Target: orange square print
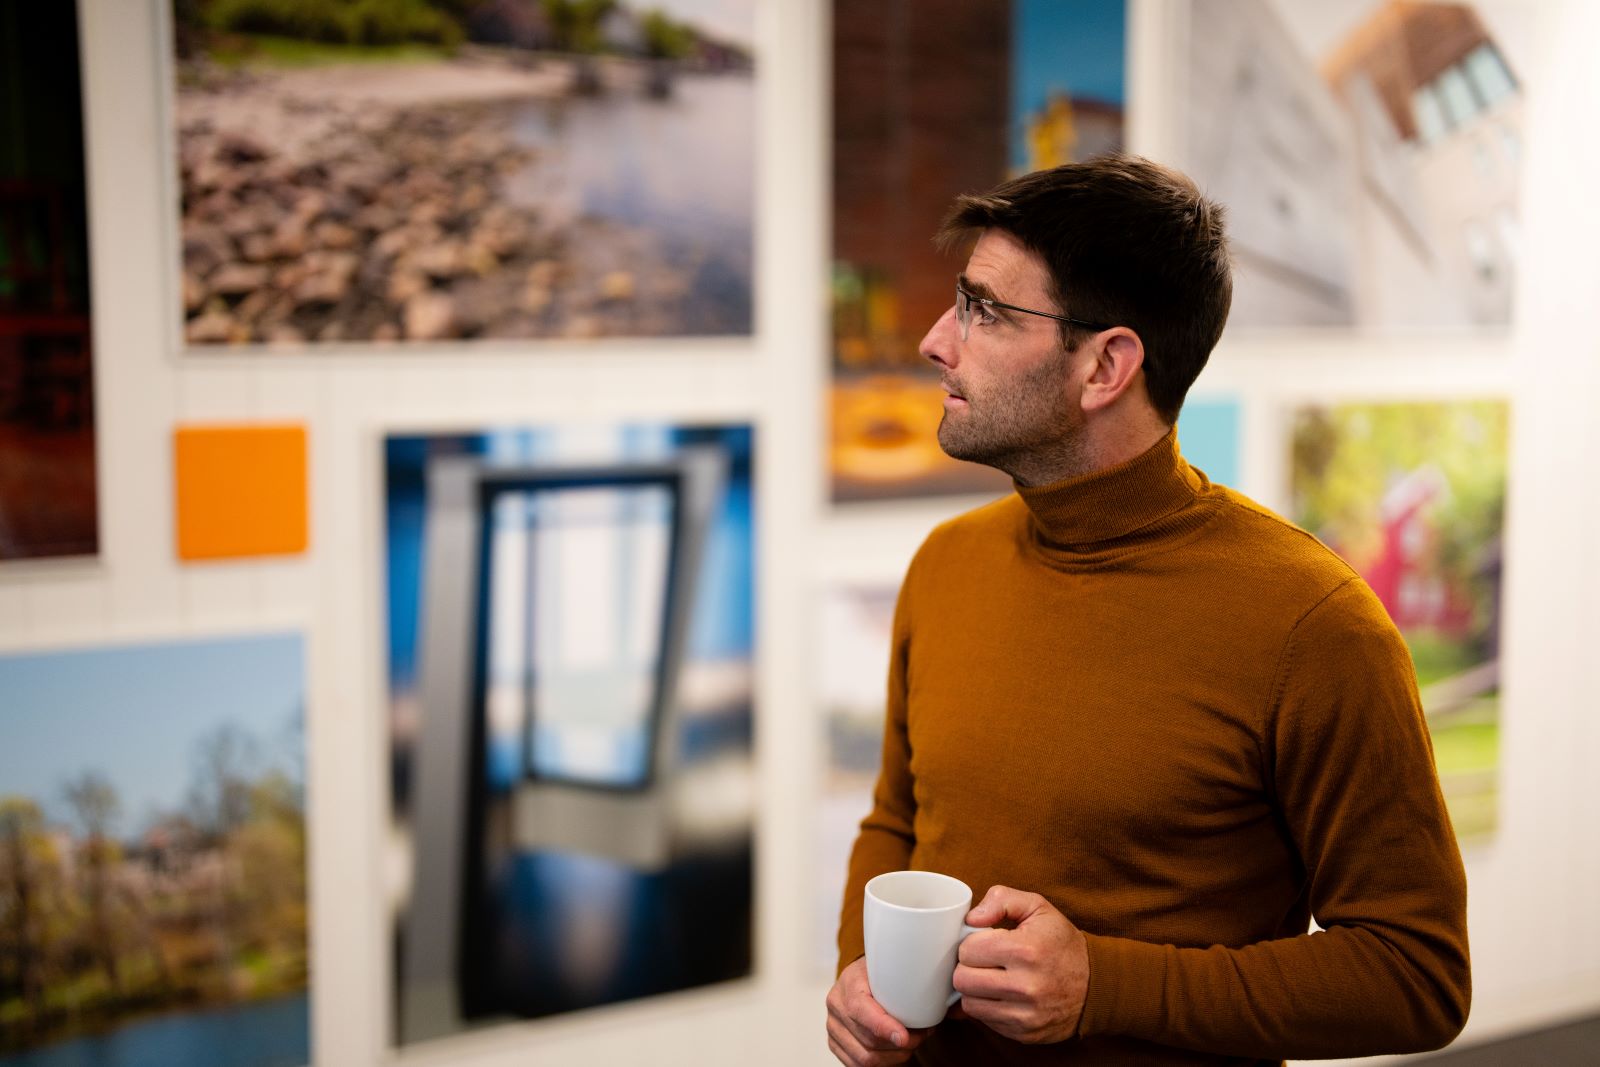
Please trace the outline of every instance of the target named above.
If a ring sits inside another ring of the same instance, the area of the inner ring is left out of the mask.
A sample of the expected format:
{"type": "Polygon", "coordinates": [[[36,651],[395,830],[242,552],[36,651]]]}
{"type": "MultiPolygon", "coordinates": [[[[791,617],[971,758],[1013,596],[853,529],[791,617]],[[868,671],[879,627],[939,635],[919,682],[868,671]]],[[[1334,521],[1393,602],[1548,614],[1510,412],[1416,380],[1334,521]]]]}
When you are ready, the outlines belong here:
{"type": "Polygon", "coordinates": [[[219,425],[178,428],[175,433],[176,521],[178,557],[184,561],[302,553],[308,546],[307,432],[302,425],[219,425]]]}

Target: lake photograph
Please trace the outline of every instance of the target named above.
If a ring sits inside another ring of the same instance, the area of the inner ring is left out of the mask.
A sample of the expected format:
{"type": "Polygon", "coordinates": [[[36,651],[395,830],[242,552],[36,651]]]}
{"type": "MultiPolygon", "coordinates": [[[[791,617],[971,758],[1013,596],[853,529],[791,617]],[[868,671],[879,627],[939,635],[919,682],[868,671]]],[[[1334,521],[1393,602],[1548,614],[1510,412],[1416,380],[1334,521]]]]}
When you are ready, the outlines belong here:
{"type": "Polygon", "coordinates": [[[302,642],[294,634],[0,655],[0,727],[8,741],[0,749],[0,1067],[147,1067],[152,1064],[205,1064],[209,1067],[298,1067],[310,1061],[309,1036],[302,642]]]}
{"type": "Polygon", "coordinates": [[[191,351],[242,345],[300,347],[326,343],[747,335],[752,331],[755,94],[754,7],[750,0],[661,0],[645,5],[587,0],[173,0],[173,135],[176,163],[183,337],[191,351]]]}

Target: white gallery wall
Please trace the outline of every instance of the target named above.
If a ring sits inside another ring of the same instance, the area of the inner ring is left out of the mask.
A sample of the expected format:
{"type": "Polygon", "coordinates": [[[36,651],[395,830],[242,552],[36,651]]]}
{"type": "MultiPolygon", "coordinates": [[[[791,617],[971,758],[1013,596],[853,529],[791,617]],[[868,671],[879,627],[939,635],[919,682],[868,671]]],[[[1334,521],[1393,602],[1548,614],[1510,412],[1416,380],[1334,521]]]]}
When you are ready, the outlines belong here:
{"type": "MultiPolygon", "coordinates": [[[[316,1065],[419,1064],[818,1064],[830,1062],[821,1030],[827,978],[812,963],[813,816],[823,761],[814,633],[821,591],[836,581],[894,583],[925,530],[970,500],[829,507],[824,482],[828,235],[828,5],[817,0],[768,0],[758,5],[759,81],[756,332],[752,339],[558,342],[309,355],[179,355],[172,172],[159,0],[81,0],[96,364],[101,554],[94,562],[9,564],[0,570],[0,651],[294,627],[307,635],[313,1054],[316,1065]],[[757,930],[755,975],[737,983],[474,1034],[396,1053],[390,1032],[387,819],[381,441],[384,432],[631,419],[754,422],[758,469],[757,930]],[[290,559],[179,566],[174,552],[171,432],[178,422],[298,420],[310,433],[311,551],[290,559]]],[[[1286,508],[1286,421],[1296,402],[1340,398],[1509,397],[1514,429],[1507,538],[1500,822],[1496,836],[1467,853],[1476,997],[1464,1043],[1600,1009],[1600,751],[1600,668],[1589,644],[1600,630],[1600,503],[1593,457],[1600,443],[1593,412],[1600,395],[1600,206],[1592,192],[1600,169],[1600,5],[1584,0],[1530,2],[1541,64],[1528,96],[1521,267],[1515,326],[1508,334],[1225,338],[1194,396],[1234,396],[1243,404],[1241,488],[1274,507],[1286,508]]],[[[1159,159],[1173,156],[1186,29],[1183,0],[1133,0],[1130,147],[1159,159]]]]}

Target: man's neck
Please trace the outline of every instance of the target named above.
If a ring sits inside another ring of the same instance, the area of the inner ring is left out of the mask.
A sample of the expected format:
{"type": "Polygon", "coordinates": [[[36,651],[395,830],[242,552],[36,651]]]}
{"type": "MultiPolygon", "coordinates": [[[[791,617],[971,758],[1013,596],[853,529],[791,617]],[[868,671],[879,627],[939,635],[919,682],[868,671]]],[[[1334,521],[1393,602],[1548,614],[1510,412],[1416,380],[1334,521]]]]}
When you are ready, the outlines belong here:
{"type": "Polygon", "coordinates": [[[1002,468],[1019,486],[1032,487],[1053,484],[1117,466],[1140,456],[1163,438],[1170,428],[1160,423],[1103,427],[1086,427],[1081,433],[1025,455],[1014,458],[1002,468]]]}

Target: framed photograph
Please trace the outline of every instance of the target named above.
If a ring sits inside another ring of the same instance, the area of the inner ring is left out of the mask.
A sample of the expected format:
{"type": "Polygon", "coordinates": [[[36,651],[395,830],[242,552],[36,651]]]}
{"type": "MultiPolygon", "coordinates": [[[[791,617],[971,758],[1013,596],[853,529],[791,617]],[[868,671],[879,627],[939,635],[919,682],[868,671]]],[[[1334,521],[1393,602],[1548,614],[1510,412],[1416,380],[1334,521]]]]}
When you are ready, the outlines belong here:
{"type": "Polygon", "coordinates": [[[389,436],[385,445],[393,837],[405,883],[391,887],[396,955],[395,1042],[406,1045],[511,1019],[543,1017],[741,978],[752,968],[754,578],[751,428],[655,424],[389,436]]]}
{"type": "Polygon", "coordinates": [[[314,349],[335,344],[733,335],[752,333],[755,101],[754,0],[661,0],[647,4],[567,0],[171,0],[173,199],[179,217],[175,296],[183,346],[193,353],[261,345],[314,349]]]}
{"type": "Polygon", "coordinates": [[[1180,452],[1188,464],[1204,473],[1211,482],[1243,490],[1242,437],[1242,404],[1235,398],[1213,395],[1189,396],[1180,412],[1177,430],[1180,452]]]}
{"type": "Polygon", "coordinates": [[[6,72],[6,107],[0,110],[0,561],[97,555],[99,544],[93,357],[82,94],[76,7],[74,3],[11,5],[0,22],[0,68],[6,72]]]}
{"type": "Polygon", "coordinates": [[[1506,328],[1511,324],[1518,254],[1525,79],[1538,71],[1529,47],[1531,10],[1496,1],[1407,3],[1373,0],[1326,4],[1289,0],[1193,0],[1190,6],[1184,169],[1227,208],[1236,284],[1228,330],[1338,327],[1366,331],[1506,328]]]}
{"type": "Polygon", "coordinates": [[[1348,403],[1300,408],[1295,417],[1292,442],[1292,518],[1348,561],[1380,598],[1411,650],[1444,794],[1458,838],[1467,839],[1489,835],[1497,825],[1504,517],[1507,486],[1509,406],[1501,400],[1348,403]]]}
{"type": "Polygon", "coordinates": [[[1127,16],[1125,0],[913,0],[878,4],[836,0],[833,6],[833,330],[830,462],[833,500],[844,501],[950,493],[1003,493],[1010,481],[988,468],[952,460],[940,450],[935,435],[942,411],[938,376],[918,351],[919,339],[952,304],[959,261],[934,250],[932,237],[957,194],[986,189],[1015,174],[1087,158],[1123,146],[1126,87],[1127,16]]]}
{"type": "Polygon", "coordinates": [[[0,654],[0,731],[0,916],[0,1066],[70,1064],[86,1067],[138,1067],[153,1063],[190,1062],[236,1067],[299,1067],[309,1060],[303,647],[295,633],[0,654]]]}
{"type": "Polygon", "coordinates": [[[893,585],[841,584],[822,590],[818,622],[820,715],[826,739],[824,769],[815,827],[814,968],[818,974],[832,975],[837,961],[837,934],[849,859],[860,823],[872,808],[872,793],[880,767],[886,705],[885,696],[897,586],[893,585]]]}

